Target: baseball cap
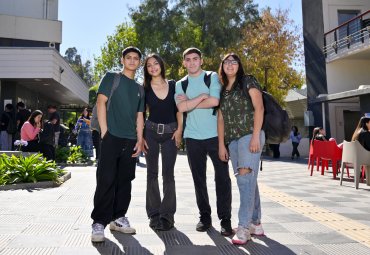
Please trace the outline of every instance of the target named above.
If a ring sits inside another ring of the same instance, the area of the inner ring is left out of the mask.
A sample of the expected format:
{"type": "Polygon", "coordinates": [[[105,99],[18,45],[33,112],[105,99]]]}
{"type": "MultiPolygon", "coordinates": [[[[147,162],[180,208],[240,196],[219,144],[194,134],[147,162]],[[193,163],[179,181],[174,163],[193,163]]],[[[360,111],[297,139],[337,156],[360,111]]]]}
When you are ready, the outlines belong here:
{"type": "Polygon", "coordinates": [[[136,47],[132,46],[128,46],[130,47],[125,47],[127,48],[123,49],[122,53],[122,57],[126,57],[124,56],[131,52],[135,52],[139,55],[140,59],[142,58],[142,54],[140,50],[136,47]]]}

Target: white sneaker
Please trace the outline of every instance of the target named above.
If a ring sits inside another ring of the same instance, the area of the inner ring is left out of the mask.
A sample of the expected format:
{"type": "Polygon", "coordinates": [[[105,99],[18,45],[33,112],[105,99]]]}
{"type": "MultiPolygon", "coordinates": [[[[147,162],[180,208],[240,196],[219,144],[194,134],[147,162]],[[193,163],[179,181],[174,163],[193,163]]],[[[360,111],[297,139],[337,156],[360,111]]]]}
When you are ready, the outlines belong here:
{"type": "Polygon", "coordinates": [[[240,226],[237,227],[236,233],[232,239],[232,243],[235,244],[242,245],[246,244],[248,240],[251,240],[251,235],[248,229],[240,226]]]}
{"type": "Polygon", "coordinates": [[[136,232],[136,230],[134,228],[130,227],[130,224],[127,217],[120,217],[114,221],[110,222],[110,230],[118,231],[123,233],[130,234],[135,234],[136,232]]]}
{"type": "Polygon", "coordinates": [[[262,224],[255,225],[252,223],[249,228],[251,234],[253,235],[262,236],[264,235],[264,231],[262,227],[262,224]]]}
{"type": "Polygon", "coordinates": [[[94,223],[92,226],[92,230],[91,241],[94,242],[104,242],[105,240],[104,231],[105,227],[101,224],[97,223],[94,223]]]}

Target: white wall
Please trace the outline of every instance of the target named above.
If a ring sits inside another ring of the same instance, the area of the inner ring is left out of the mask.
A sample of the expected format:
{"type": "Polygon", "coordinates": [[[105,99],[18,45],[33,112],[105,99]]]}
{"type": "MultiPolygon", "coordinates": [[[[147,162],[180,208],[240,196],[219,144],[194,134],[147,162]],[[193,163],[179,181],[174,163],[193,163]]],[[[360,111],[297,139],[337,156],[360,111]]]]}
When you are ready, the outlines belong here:
{"type": "Polygon", "coordinates": [[[42,19],[58,20],[58,0],[0,0],[0,14],[4,14],[14,16],[20,16],[33,18],[42,19]]]}
{"type": "Polygon", "coordinates": [[[370,8],[370,1],[368,0],[323,0],[324,26],[324,32],[327,32],[335,28],[339,25],[338,22],[338,10],[358,10],[362,13],[368,11],[370,8]]]}
{"type": "Polygon", "coordinates": [[[38,41],[49,42],[62,43],[62,22],[58,21],[45,20],[32,18],[20,17],[5,15],[0,14],[0,38],[9,38],[16,39],[38,41]]]}
{"type": "Polygon", "coordinates": [[[333,61],[326,65],[328,92],[329,94],[334,93],[341,92],[349,90],[357,89],[361,85],[370,85],[370,60],[340,59],[341,60],[333,61]]]}
{"type": "MultiPolygon", "coordinates": [[[[293,149],[291,140],[290,139],[284,143],[281,143],[280,146],[279,151],[280,149],[280,156],[283,157],[291,157],[291,154],[293,149]]],[[[298,151],[299,151],[301,157],[308,157],[309,153],[309,146],[310,142],[309,138],[302,138],[298,147],[298,151]]]]}

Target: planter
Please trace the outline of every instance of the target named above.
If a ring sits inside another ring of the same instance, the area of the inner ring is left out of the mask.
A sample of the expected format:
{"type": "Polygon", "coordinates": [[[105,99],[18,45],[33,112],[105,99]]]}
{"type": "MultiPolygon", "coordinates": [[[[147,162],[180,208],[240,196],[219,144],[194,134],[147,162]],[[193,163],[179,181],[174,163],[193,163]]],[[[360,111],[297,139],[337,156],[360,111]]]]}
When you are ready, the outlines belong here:
{"type": "Polygon", "coordinates": [[[59,166],[64,168],[65,167],[79,167],[94,166],[94,162],[92,161],[88,161],[90,162],[82,163],[55,163],[59,166]]]}
{"type": "Polygon", "coordinates": [[[3,190],[10,190],[29,189],[40,189],[56,187],[60,186],[60,185],[66,181],[71,178],[71,172],[68,172],[62,176],[58,178],[58,184],[57,182],[49,181],[45,181],[33,183],[19,183],[1,186],[0,187],[0,191],[3,190]]]}

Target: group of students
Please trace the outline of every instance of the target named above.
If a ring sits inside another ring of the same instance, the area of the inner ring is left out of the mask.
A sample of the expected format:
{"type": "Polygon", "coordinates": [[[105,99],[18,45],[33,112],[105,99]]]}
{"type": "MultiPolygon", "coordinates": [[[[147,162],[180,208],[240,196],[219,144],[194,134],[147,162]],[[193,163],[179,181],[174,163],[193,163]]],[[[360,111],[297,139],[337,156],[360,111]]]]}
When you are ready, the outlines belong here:
{"type": "Polygon", "coordinates": [[[139,66],[142,55],[138,48],[130,46],[123,50],[121,61],[123,68],[119,75],[119,86],[111,92],[116,73],[106,73],[99,86],[97,100],[97,112],[101,133],[100,159],[97,169],[97,183],[94,199],[94,208],[91,215],[93,220],[91,241],[96,242],[105,241],[104,230],[108,223],[111,230],[132,234],[137,232],[130,224],[126,215],[131,199],[131,183],[135,176],[136,157],[143,151],[146,155],[147,168],[146,210],[149,220],[149,226],[155,230],[165,231],[174,227],[174,215],[176,211],[176,192],[174,174],[177,151],[184,137],[186,146],[188,160],[194,183],[196,199],[200,216],[195,230],[203,232],[208,230],[212,224],[211,214],[206,181],[207,154],[214,165],[217,203],[217,214],[220,221],[222,235],[229,236],[234,234],[232,242],[236,244],[244,244],[251,238],[251,234],[264,235],[261,223],[261,206],[257,181],[259,162],[262,148],[265,142],[265,136],[262,127],[264,110],[260,85],[253,78],[248,86],[249,98],[243,94],[241,83],[246,76],[239,57],[233,53],[227,54],[221,61],[218,73],[205,71],[201,68],[203,61],[201,50],[194,48],[187,48],[183,53],[183,64],[189,74],[181,80],[176,82],[166,78],[164,62],[158,54],[149,54],[144,62],[144,81],[143,86],[135,81],[136,70],[139,66]],[[239,223],[235,232],[231,226],[231,182],[228,166],[230,158],[240,193],[239,223]],[[162,159],[163,195],[161,200],[158,180],[158,163],[160,150],[162,159]],[[183,116],[186,111],[186,125],[183,116]],[[148,113],[146,121],[143,113],[148,113]],[[110,107],[107,112],[108,99],[110,107]]]}

